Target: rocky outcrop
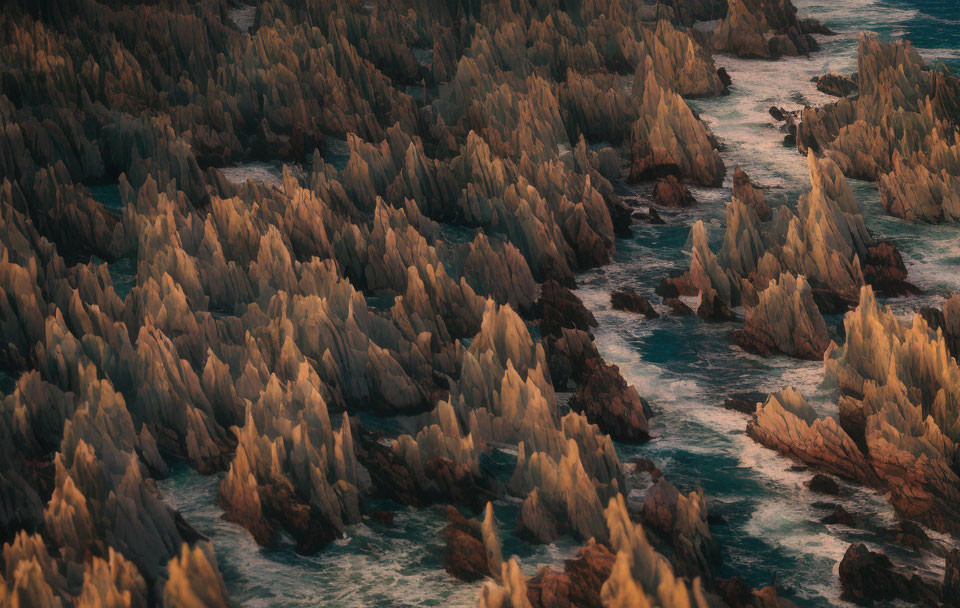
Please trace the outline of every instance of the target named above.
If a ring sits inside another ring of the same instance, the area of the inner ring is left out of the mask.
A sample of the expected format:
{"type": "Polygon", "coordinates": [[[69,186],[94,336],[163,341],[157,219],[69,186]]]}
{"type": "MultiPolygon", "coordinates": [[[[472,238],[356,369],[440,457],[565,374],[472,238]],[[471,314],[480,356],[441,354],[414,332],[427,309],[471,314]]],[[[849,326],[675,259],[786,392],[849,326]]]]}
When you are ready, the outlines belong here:
{"type": "Polygon", "coordinates": [[[686,580],[675,575],[668,561],[654,550],[647,540],[642,526],[630,520],[622,496],[611,500],[606,512],[612,547],[617,554],[610,576],[603,585],[601,592],[601,601],[604,606],[654,605],[686,607],[690,606],[703,607],[708,606],[700,578],[686,580]]]}
{"type": "Polygon", "coordinates": [[[711,141],[711,136],[705,125],[696,118],[678,94],[661,86],[651,71],[644,81],[634,83],[634,94],[640,101],[639,116],[632,126],[630,133],[631,157],[630,180],[642,180],[671,174],[704,185],[720,185],[725,173],[725,167],[711,141]]]}
{"type": "Polygon", "coordinates": [[[959,85],[955,77],[939,70],[930,70],[908,41],[882,42],[870,34],[861,34],[858,51],[857,95],[817,109],[804,109],[796,140],[802,152],[810,149],[824,152],[834,159],[847,176],[878,181],[883,205],[886,212],[905,219],[930,222],[957,221],[960,190],[960,147],[956,130],[956,113],[959,85]]]}
{"type": "Polygon", "coordinates": [[[832,312],[856,302],[860,287],[868,282],[888,294],[912,293],[916,289],[906,281],[906,269],[894,245],[873,238],[868,232],[853,193],[836,164],[828,159],[819,159],[810,152],[808,160],[812,190],[799,198],[796,214],[782,206],[775,221],[763,223],[759,214],[766,208],[762,193],[742,174],[734,198],[727,206],[724,242],[716,255],[708,246],[705,226],[699,221],[691,229],[691,261],[689,271],[677,278],[668,280],[678,292],[686,288],[700,294],[700,317],[710,320],[730,320],[730,308],[745,305],[750,319],[747,329],[737,334],[740,343],[753,352],[769,353],[778,339],[784,346],[783,351],[796,356],[818,358],[826,346],[825,331],[816,320],[819,314],[814,303],[832,312]],[[771,303],[785,286],[797,301],[786,309],[795,311],[783,319],[778,308],[775,324],[784,324],[783,337],[774,339],[763,312],[764,307],[779,308],[783,302],[771,303]],[[796,340],[785,336],[794,331],[811,343],[809,347],[790,344],[796,340]],[[763,308],[758,306],[771,281],[778,287],[765,296],[763,308]],[[785,273],[804,279],[785,279],[794,283],[781,285],[785,273]]]}
{"type": "Polygon", "coordinates": [[[824,356],[826,381],[838,387],[840,393],[838,418],[819,417],[797,392],[789,389],[773,395],[758,410],[748,426],[748,433],[759,442],[797,458],[817,469],[886,490],[890,501],[899,515],[943,531],[955,531],[960,520],[955,505],[960,492],[960,479],[953,468],[957,450],[955,404],[960,402],[954,394],[960,369],[948,350],[940,332],[933,333],[920,315],[916,315],[909,327],[878,303],[869,287],[864,287],[858,308],[847,314],[844,323],[847,342],[842,348],[831,344],[824,356]]]}
{"type": "Polygon", "coordinates": [[[622,310],[644,315],[648,319],[658,318],[660,316],[647,299],[637,293],[631,288],[624,288],[612,291],[610,297],[612,307],[616,310],[622,310]]]}
{"type": "Polygon", "coordinates": [[[765,222],[772,218],[772,213],[766,202],[762,189],[754,183],[746,173],[740,167],[736,167],[734,172],[733,181],[733,196],[739,200],[745,205],[756,213],[761,222],[765,222]]]}
{"type": "MultiPolygon", "coordinates": [[[[612,437],[639,442],[648,436],[650,408],[614,367],[603,363],[589,333],[597,322],[571,291],[576,273],[613,260],[617,236],[629,235],[631,214],[614,185],[629,164],[636,179],[666,175],[664,201],[690,202],[679,180],[718,185],[724,172],[715,140],[683,98],[724,94],[730,83],[689,25],[723,13],[724,2],[683,3],[653,23],[650,7],[587,3],[544,12],[532,5],[451,7],[444,3],[389,2],[372,11],[350,3],[261,1],[250,24],[223,0],[137,5],[91,0],[56,0],[43,6],[12,0],[0,16],[0,319],[0,365],[16,380],[0,404],[0,533],[5,544],[0,597],[16,605],[230,605],[210,544],[162,500],[156,483],[176,461],[218,479],[217,499],[226,517],[266,547],[290,537],[299,553],[318,552],[373,514],[368,499],[385,497],[416,509],[437,502],[485,513],[480,523],[457,518],[449,530],[453,570],[466,577],[492,576],[482,604],[528,606],[532,599],[517,561],[503,562],[491,502],[510,492],[521,504],[514,526],[538,542],[569,533],[589,544],[551,589],[596,601],[614,569],[610,528],[602,507],[627,489],[612,437]],[[487,454],[516,448],[519,460],[507,487],[495,480],[487,454]],[[403,419],[405,433],[363,430],[359,418],[403,419]],[[568,411],[554,392],[573,383],[575,411],[568,411]],[[289,164],[261,180],[253,161],[289,164]]],[[[687,573],[704,570],[703,494],[678,498],[670,537],[687,573]]],[[[616,548],[634,553],[638,571],[647,548],[632,529],[616,548]]],[[[619,582],[649,579],[621,569],[619,582]]]]}
{"type": "Polygon", "coordinates": [[[669,539],[674,548],[673,565],[676,572],[692,577],[699,576],[709,579],[714,568],[720,561],[719,545],[715,542],[709,530],[706,505],[702,490],[697,490],[685,495],[681,493],[671,483],[660,477],[645,497],[642,513],[643,520],[651,529],[669,539]]]}
{"type": "Polygon", "coordinates": [[[838,97],[846,97],[857,92],[858,88],[857,83],[851,78],[841,74],[833,73],[827,73],[816,78],[816,88],[820,91],[826,94],[838,97]]]}
{"type": "Polygon", "coordinates": [[[536,575],[527,580],[527,596],[532,608],[572,608],[576,606],[590,608],[603,606],[600,599],[600,589],[610,575],[616,557],[606,546],[591,540],[580,549],[576,558],[565,560],[563,572],[557,572],[548,567],[541,568],[536,575]]]}
{"type": "Polygon", "coordinates": [[[451,506],[447,506],[447,517],[450,522],[443,532],[445,540],[444,565],[448,572],[461,580],[472,581],[488,576],[500,578],[503,562],[491,503],[487,502],[483,523],[467,519],[451,506]]]}
{"type": "Polygon", "coordinates": [[[185,544],[179,555],[171,560],[169,566],[170,576],[163,589],[163,602],[165,606],[175,607],[227,607],[231,605],[226,588],[219,573],[216,561],[212,554],[212,549],[209,545],[202,549],[198,546],[191,549],[185,544]]]}
{"type": "Polygon", "coordinates": [[[884,554],[871,551],[861,543],[849,546],[839,566],[839,575],[843,593],[843,599],[860,603],[900,600],[923,605],[936,605],[939,601],[939,591],[934,585],[922,580],[917,574],[910,577],[894,570],[892,562],[884,554]]]}
{"type": "Polygon", "coordinates": [[[603,432],[620,441],[643,441],[649,438],[649,427],[648,418],[652,417],[652,412],[647,402],[638,395],[636,390],[623,379],[618,368],[595,358],[586,360],[576,391],[568,403],[571,409],[584,413],[588,420],[598,425],[603,432]]]}
{"type": "Polygon", "coordinates": [[[797,278],[789,274],[782,274],[778,280],[759,292],[757,305],[748,307],[745,314],[744,329],[735,332],[734,339],[744,350],[765,356],[778,352],[804,359],[818,360],[822,358],[830,342],[824,320],[814,301],[812,290],[803,277],[797,278]]]}
{"type": "Polygon", "coordinates": [[[653,201],[660,205],[669,208],[682,208],[694,205],[697,201],[685,186],[673,175],[668,175],[657,180],[652,193],[653,201]]]}

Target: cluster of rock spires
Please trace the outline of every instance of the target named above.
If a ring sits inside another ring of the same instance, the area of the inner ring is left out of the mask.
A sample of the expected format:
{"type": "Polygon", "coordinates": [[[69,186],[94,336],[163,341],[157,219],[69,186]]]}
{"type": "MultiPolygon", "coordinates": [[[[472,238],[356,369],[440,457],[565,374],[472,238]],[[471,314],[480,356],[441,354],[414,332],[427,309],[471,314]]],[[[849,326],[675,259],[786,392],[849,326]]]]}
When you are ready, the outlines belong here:
{"type": "Polygon", "coordinates": [[[854,80],[838,75],[821,78],[818,84],[845,97],[832,104],[803,110],[796,142],[801,151],[814,150],[832,158],[847,176],[878,182],[883,206],[887,213],[908,220],[931,222],[960,222],[960,79],[943,70],[929,68],[908,41],[882,42],[872,35],[861,34],[858,52],[858,72],[854,80]]]}
{"type": "Polygon", "coordinates": [[[734,320],[734,308],[744,308],[744,328],[734,332],[734,339],[744,350],[765,356],[778,352],[795,357],[816,360],[822,358],[830,342],[822,313],[839,312],[855,304],[861,287],[871,284],[885,293],[895,295],[913,292],[915,288],[906,281],[906,269],[894,245],[876,239],[868,232],[855,197],[836,163],[809,150],[807,157],[812,190],[801,196],[795,212],[785,205],[775,212],[768,209],[763,192],[739,169],[735,172],[733,197],[726,207],[726,223],[722,247],[715,254],[709,246],[705,225],[700,220],[690,229],[691,259],[688,271],[663,281],[658,292],[666,298],[682,295],[699,297],[698,315],[707,320],[734,320]]]}
{"type": "MultiPolygon", "coordinates": [[[[0,175],[0,329],[0,363],[16,384],[0,405],[0,603],[16,606],[103,605],[227,606],[230,601],[210,543],[163,501],[155,483],[179,463],[221,478],[217,496],[226,518],[245,527],[259,544],[275,547],[287,533],[301,553],[316,552],[369,516],[368,497],[383,496],[405,505],[450,504],[485,516],[476,524],[450,506],[449,567],[463,578],[494,577],[479,601],[485,605],[564,605],[625,604],[647,597],[701,604],[722,586],[713,578],[718,552],[707,525],[703,492],[682,493],[662,478],[650,490],[642,517],[670,558],[656,552],[625,502],[626,477],[612,441],[646,441],[653,409],[598,353],[590,332],[597,322],[570,290],[576,272],[609,262],[631,219],[612,182],[662,177],[682,193],[681,181],[719,185],[725,172],[714,138],[683,98],[724,94],[730,79],[712,63],[712,43],[687,27],[725,13],[726,3],[676,2],[669,9],[604,1],[563,8],[535,4],[361,3],[260,1],[250,31],[238,31],[226,0],[127,3],[87,0],[34,3],[17,0],[0,12],[0,175]],[[515,561],[502,558],[491,502],[509,494],[523,501],[515,527],[534,543],[569,534],[587,544],[564,573],[543,571],[528,582],[515,561]],[[279,186],[231,182],[219,168],[250,160],[288,161],[279,186]],[[392,438],[356,422],[358,411],[381,417],[416,415],[417,431],[392,438]],[[481,462],[485,452],[516,446],[517,464],[509,479],[497,479],[481,462]],[[330,163],[326,149],[346,148],[346,164],[330,163]],[[117,201],[108,207],[93,193],[115,187],[117,201]],[[473,231],[467,239],[451,238],[452,225],[473,231]],[[463,562],[479,546],[481,561],[463,562]]],[[[795,17],[771,14],[755,31],[797,40],[795,17]]]]}
{"type": "MultiPolygon", "coordinates": [[[[836,386],[839,394],[837,418],[819,416],[800,394],[790,388],[775,394],[759,406],[747,431],[754,439],[835,475],[885,490],[897,514],[941,531],[956,533],[960,524],[958,505],[960,482],[956,470],[960,376],[957,360],[948,348],[943,328],[932,329],[919,313],[907,324],[877,302],[871,287],[863,287],[859,307],[847,314],[844,321],[846,341],[842,347],[832,343],[824,357],[826,382],[836,386]]],[[[947,323],[955,323],[960,296],[955,296],[944,305],[947,323]]]]}

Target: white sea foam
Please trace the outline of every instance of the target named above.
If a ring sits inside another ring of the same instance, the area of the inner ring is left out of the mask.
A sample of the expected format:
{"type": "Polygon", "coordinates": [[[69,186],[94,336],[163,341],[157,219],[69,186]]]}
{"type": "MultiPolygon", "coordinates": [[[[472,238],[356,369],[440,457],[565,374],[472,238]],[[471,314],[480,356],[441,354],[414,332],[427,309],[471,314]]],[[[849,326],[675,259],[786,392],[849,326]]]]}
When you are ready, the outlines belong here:
{"type": "Polygon", "coordinates": [[[238,185],[243,183],[248,179],[279,188],[282,187],[282,165],[276,163],[272,163],[256,161],[231,167],[225,167],[220,169],[221,173],[231,182],[238,185]]]}

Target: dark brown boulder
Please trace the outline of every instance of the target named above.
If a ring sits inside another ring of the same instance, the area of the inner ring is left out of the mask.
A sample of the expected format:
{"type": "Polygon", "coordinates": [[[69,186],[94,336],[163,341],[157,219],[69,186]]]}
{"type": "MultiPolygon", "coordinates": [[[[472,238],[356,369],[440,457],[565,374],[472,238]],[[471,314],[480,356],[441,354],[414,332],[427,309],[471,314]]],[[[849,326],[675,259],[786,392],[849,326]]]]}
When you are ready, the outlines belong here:
{"type": "Polygon", "coordinates": [[[654,225],[660,225],[665,224],[665,222],[658,213],[655,207],[651,206],[645,207],[638,207],[633,210],[631,217],[636,221],[654,225]]]}
{"type": "Polygon", "coordinates": [[[835,506],[834,511],[820,520],[823,524],[838,524],[853,528],[856,527],[856,518],[841,506],[835,506]]]}
{"type": "Polygon", "coordinates": [[[549,568],[543,568],[533,577],[527,581],[527,596],[533,608],[601,608],[600,591],[604,583],[609,577],[616,559],[615,555],[605,546],[591,540],[581,548],[576,558],[565,561],[564,573],[559,573],[549,568]]]}
{"type": "Polygon", "coordinates": [[[543,340],[551,377],[555,388],[560,391],[566,391],[570,380],[578,383],[582,381],[582,375],[587,369],[585,362],[590,359],[599,359],[600,357],[592,338],[589,334],[581,330],[564,328],[559,338],[554,336],[546,336],[543,340]]]}
{"type": "Polygon", "coordinates": [[[807,487],[813,492],[835,496],[840,494],[840,488],[835,479],[823,474],[818,473],[806,483],[807,487]]]}
{"type": "Polygon", "coordinates": [[[673,175],[669,175],[658,179],[653,189],[652,194],[653,200],[660,206],[671,208],[682,208],[689,207],[697,203],[696,199],[682,183],[673,175]]]}
{"type": "Polygon", "coordinates": [[[486,554],[480,534],[479,524],[466,518],[454,507],[448,505],[446,511],[449,523],[443,532],[445,541],[444,560],[444,566],[447,572],[458,579],[469,582],[476,581],[490,574],[486,554]]]}
{"type": "Polygon", "coordinates": [[[721,322],[734,320],[734,316],[731,310],[718,298],[702,293],[700,303],[697,309],[697,314],[702,320],[713,322],[721,322]]]}
{"type": "Polygon", "coordinates": [[[757,403],[764,401],[766,398],[766,394],[758,392],[754,393],[749,393],[735,394],[725,399],[723,406],[726,409],[739,412],[751,416],[755,413],[756,409],[757,403]]]}
{"type": "Polygon", "coordinates": [[[388,528],[394,526],[394,512],[387,510],[374,510],[367,514],[370,519],[388,528]]]}
{"type": "Polygon", "coordinates": [[[622,310],[644,315],[648,319],[658,318],[659,314],[657,312],[645,297],[639,294],[632,288],[621,288],[612,292],[610,297],[612,307],[616,310],[622,310]]]}
{"type": "Polygon", "coordinates": [[[542,284],[541,296],[537,304],[538,312],[541,319],[540,325],[542,334],[559,336],[562,328],[578,329],[587,332],[599,325],[590,311],[583,305],[582,301],[567,288],[552,280],[548,280],[542,284]]]}
{"type": "Polygon", "coordinates": [[[936,605],[939,593],[933,586],[916,575],[909,577],[895,570],[891,561],[884,554],[870,551],[863,543],[850,545],[839,566],[839,576],[842,588],[842,599],[859,603],[899,600],[928,605],[936,605]]]}
{"type": "Polygon", "coordinates": [[[732,333],[732,338],[735,343],[746,352],[763,357],[768,357],[774,354],[776,350],[770,341],[765,339],[762,333],[743,330],[734,330],[732,333]]]}
{"type": "Polygon", "coordinates": [[[917,550],[923,549],[928,550],[933,550],[933,546],[931,540],[924,530],[923,527],[916,523],[908,520],[904,520],[899,522],[893,531],[896,542],[907,547],[917,550]]]}
{"type": "Polygon", "coordinates": [[[644,524],[655,530],[666,537],[671,537],[676,522],[677,512],[677,503],[679,499],[679,491],[675,486],[661,477],[654,486],[647,494],[643,504],[642,515],[644,524]]]}
{"type": "Polygon", "coordinates": [[[918,293],[919,291],[915,286],[906,281],[907,271],[901,255],[894,245],[887,241],[881,241],[868,249],[868,254],[863,262],[863,278],[879,292],[889,296],[897,296],[918,293]]]}
{"type": "Polygon", "coordinates": [[[835,73],[830,73],[819,76],[816,80],[816,88],[820,91],[828,95],[839,97],[846,97],[858,91],[857,83],[852,79],[846,76],[835,73]]]}
{"type": "Polygon", "coordinates": [[[675,297],[671,297],[666,300],[666,304],[670,307],[671,314],[675,316],[690,316],[694,314],[694,311],[681,300],[675,297]]]}
{"type": "Polygon", "coordinates": [[[599,426],[601,431],[610,434],[614,439],[633,442],[645,441],[649,439],[649,430],[648,419],[652,414],[648,404],[637,393],[635,388],[627,384],[616,366],[607,364],[599,359],[591,359],[586,362],[586,369],[583,375],[584,381],[579,384],[576,392],[569,402],[571,409],[585,414],[590,422],[599,426]]]}

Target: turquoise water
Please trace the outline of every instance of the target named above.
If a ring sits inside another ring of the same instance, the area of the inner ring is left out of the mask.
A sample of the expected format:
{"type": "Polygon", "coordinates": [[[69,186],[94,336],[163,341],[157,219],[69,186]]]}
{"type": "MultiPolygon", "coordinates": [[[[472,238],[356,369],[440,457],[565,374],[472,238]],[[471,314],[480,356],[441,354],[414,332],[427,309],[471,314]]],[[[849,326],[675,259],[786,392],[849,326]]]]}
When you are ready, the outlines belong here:
{"type": "MultiPolygon", "coordinates": [[[[691,224],[704,219],[716,248],[723,236],[723,206],[730,196],[730,179],[722,189],[692,189],[700,205],[666,218],[666,225],[635,225],[632,238],[620,240],[614,264],[580,276],[578,293],[601,322],[596,334],[601,351],[654,406],[653,440],[641,446],[617,446],[624,462],[636,455],[650,456],[681,490],[703,486],[712,512],[726,521],[711,528],[724,550],[724,575],[740,575],[752,586],[775,583],[800,606],[840,606],[837,566],[849,543],[859,541],[886,551],[894,560],[935,578],[942,576],[942,561],[896,549],[883,531],[896,521],[884,497],[846,484],[844,496],[828,499],[843,506],[862,522],[858,530],[818,522],[827,512],[803,484],[812,475],[745,436],[747,417],[720,407],[728,395],[751,391],[773,391],[791,385],[802,391],[823,415],[837,410],[830,393],[820,389],[823,364],[776,357],[764,359],[739,351],[729,339],[735,324],[705,324],[693,317],[646,320],[609,309],[609,290],[628,284],[658,302],[652,290],[670,270],[687,266],[684,250],[691,224]]],[[[216,501],[217,477],[202,477],[182,466],[160,484],[168,502],[215,542],[220,566],[237,601],[243,606],[473,606],[479,585],[458,583],[441,570],[443,513],[435,509],[412,510],[389,504],[379,506],[396,510],[395,528],[368,523],[350,527],[346,536],[320,554],[308,558],[294,553],[291,542],[271,551],[259,549],[245,530],[222,520],[216,501]]],[[[822,51],[811,57],[767,62],[718,57],[735,82],[730,95],[692,104],[726,145],[722,155],[731,172],[738,164],[766,189],[769,204],[793,204],[808,185],[806,161],[794,150],[781,146],[782,136],[767,111],[772,104],[790,109],[831,101],[815,89],[810,79],[827,71],[852,72],[856,69],[856,31],[868,28],[886,38],[910,37],[928,60],[960,69],[960,17],[955,0],[794,0],[802,15],[817,17],[840,33],[834,37],[821,37],[822,51]]],[[[875,184],[852,182],[871,232],[894,241],[904,255],[912,281],[926,292],[923,296],[890,302],[904,314],[960,288],[960,240],[955,226],[912,225],[883,215],[875,184]]],[[[520,554],[526,572],[532,575],[538,563],[559,564],[576,549],[571,540],[540,547],[527,546],[503,528],[504,554],[520,554]]],[[[246,166],[234,179],[257,175],[266,182],[279,176],[276,166],[246,166]]],[[[500,521],[512,522],[517,501],[503,500],[496,505],[500,521]]],[[[342,167],[345,144],[337,141],[326,153],[330,161],[342,167]]],[[[498,452],[498,470],[509,472],[513,457],[498,452]]],[[[406,430],[404,420],[382,421],[382,427],[406,430]]],[[[448,241],[469,236],[444,232],[448,241]]]]}

